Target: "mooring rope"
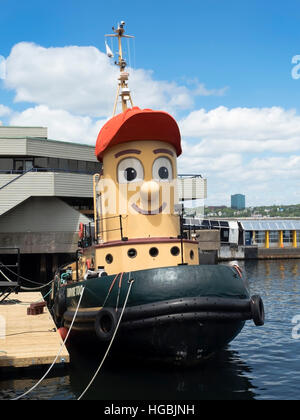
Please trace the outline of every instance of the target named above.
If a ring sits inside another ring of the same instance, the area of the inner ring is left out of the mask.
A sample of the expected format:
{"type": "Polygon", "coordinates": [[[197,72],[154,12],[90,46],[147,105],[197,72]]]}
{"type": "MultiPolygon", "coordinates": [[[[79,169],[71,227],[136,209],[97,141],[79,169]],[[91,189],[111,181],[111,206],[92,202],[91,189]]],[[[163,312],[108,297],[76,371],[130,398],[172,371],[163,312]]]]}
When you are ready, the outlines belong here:
{"type": "MultiPolygon", "coordinates": [[[[22,286],[20,286],[20,289],[26,291],[37,291],[41,290],[46,287],[50,285],[53,281],[52,279],[50,282],[40,287],[29,288],[22,286]]],[[[13,281],[7,277],[3,272],[4,271],[0,270],[0,274],[9,282],[12,283],[13,281]]],[[[21,279],[25,279],[24,278],[20,276],[21,279]]],[[[29,281],[28,279],[25,281],[29,281]]],[[[40,284],[39,282],[38,284],[40,284]]]]}
{"type": "Polygon", "coordinates": [[[82,398],[88,390],[93,383],[101,369],[103,364],[106,359],[108,355],[117,333],[127,304],[128,300],[134,280],[129,278],[128,283],[129,281],[129,286],[125,300],[122,311],[121,313],[117,324],[113,335],[105,354],[99,366],[91,380],[85,389],[78,398],[77,400],[81,400],[82,398]]]}
{"type": "MultiPolygon", "coordinates": [[[[0,262],[0,267],[4,267],[7,270],[12,274],[16,275],[19,278],[26,281],[27,282],[38,285],[42,285],[42,287],[38,288],[31,288],[33,289],[27,288],[27,290],[35,290],[41,289],[51,284],[53,280],[52,279],[49,283],[45,284],[39,282],[33,281],[24,277],[20,275],[19,275],[12,270],[7,266],[0,262]]],[[[4,273],[2,271],[1,274],[5,277],[4,273]]],[[[11,281],[10,279],[9,281],[11,281]]],[[[25,287],[24,289],[26,289],[25,287]]]]}
{"type": "Polygon", "coordinates": [[[74,316],[67,334],[65,339],[62,344],[56,357],[52,364],[47,371],[39,381],[31,388],[27,391],[21,395],[11,400],[18,400],[22,398],[34,390],[46,377],[50,372],[54,366],[64,347],[67,341],[72,329],[80,307],[83,295],[85,290],[85,286],[84,285],[79,299],[79,300],[74,316]]]}

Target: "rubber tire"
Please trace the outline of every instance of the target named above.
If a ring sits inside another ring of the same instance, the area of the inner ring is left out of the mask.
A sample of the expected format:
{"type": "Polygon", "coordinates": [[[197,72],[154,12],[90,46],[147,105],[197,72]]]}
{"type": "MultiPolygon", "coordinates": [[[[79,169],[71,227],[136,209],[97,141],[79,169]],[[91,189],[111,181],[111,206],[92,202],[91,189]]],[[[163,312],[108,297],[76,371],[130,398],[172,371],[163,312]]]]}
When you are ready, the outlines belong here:
{"type": "Polygon", "coordinates": [[[115,331],[117,324],[118,318],[116,313],[115,310],[109,308],[105,308],[103,309],[102,309],[97,313],[94,325],[96,334],[100,341],[110,341],[115,331]]]}
{"type": "Polygon", "coordinates": [[[61,287],[58,292],[55,299],[54,308],[54,313],[57,320],[59,320],[63,318],[63,316],[67,309],[67,304],[66,289],[65,287],[61,287]]]}
{"type": "Polygon", "coordinates": [[[262,299],[259,295],[255,295],[251,297],[250,302],[252,318],[256,326],[263,326],[265,322],[265,314],[264,305],[262,299]]]}

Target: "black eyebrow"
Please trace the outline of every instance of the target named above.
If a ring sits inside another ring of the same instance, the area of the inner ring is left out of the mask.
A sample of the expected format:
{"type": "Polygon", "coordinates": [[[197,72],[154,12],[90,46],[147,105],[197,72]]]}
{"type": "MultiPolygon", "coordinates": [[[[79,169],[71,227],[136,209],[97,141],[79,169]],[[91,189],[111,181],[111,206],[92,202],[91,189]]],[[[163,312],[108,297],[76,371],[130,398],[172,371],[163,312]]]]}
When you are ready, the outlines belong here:
{"type": "Polygon", "coordinates": [[[115,154],[115,158],[117,158],[126,154],[141,154],[141,151],[136,149],[126,149],[128,150],[121,151],[115,154]]]}
{"type": "Polygon", "coordinates": [[[155,154],[164,153],[168,154],[172,156],[174,156],[174,154],[171,150],[167,149],[160,148],[162,149],[157,149],[153,150],[154,155],[155,154]]]}

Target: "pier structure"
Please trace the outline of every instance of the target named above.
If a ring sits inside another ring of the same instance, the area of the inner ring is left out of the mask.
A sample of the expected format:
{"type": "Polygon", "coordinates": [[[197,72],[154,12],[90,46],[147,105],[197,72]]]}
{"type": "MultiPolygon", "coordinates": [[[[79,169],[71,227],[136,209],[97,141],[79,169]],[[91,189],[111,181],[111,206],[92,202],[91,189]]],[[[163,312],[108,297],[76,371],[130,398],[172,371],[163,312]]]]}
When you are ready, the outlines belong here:
{"type": "Polygon", "coordinates": [[[28,310],[31,306],[43,301],[41,293],[37,292],[30,292],[28,293],[21,293],[14,295],[0,304],[0,370],[9,370],[17,368],[37,368],[52,364],[58,355],[55,366],[65,366],[70,362],[69,354],[66,348],[63,344],[60,334],[57,332],[56,327],[46,306],[43,308],[40,314],[32,315],[28,315],[28,310]]]}
{"type": "Polygon", "coordinates": [[[213,231],[218,234],[219,245],[218,250],[218,258],[221,260],[244,259],[259,259],[300,258],[300,218],[283,219],[277,218],[271,218],[225,219],[207,219],[185,218],[185,228],[189,236],[192,232],[213,231]]]}

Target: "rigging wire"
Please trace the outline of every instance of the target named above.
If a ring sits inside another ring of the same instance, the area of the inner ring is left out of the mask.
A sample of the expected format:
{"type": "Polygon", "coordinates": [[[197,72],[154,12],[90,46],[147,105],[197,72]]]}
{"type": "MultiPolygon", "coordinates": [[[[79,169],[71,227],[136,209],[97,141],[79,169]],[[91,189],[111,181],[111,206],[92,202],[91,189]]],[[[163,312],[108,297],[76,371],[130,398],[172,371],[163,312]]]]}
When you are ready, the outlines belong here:
{"type": "MultiPolygon", "coordinates": [[[[127,305],[128,300],[134,280],[135,279],[130,279],[132,280],[128,280],[129,284],[129,286],[125,300],[122,311],[117,324],[113,335],[105,354],[99,366],[91,380],[85,389],[82,393],[78,398],[77,400],[81,400],[88,390],[93,383],[101,369],[103,364],[104,363],[112,345],[119,328],[125,309],[127,305]]],[[[128,277],[129,278],[130,274],[128,277]]]]}
{"type": "Polygon", "coordinates": [[[77,307],[74,316],[67,334],[65,339],[62,344],[57,355],[52,364],[40,380],[31,388],[27,391],[21,395],[17,397],[12,399],[13,400],[18,400],[29,394],[31,392],[36,388],[37,388],[39,384],[43,381],[50,372],[54,366],[64,347],[68,339],[72,329],[80,307],[83,295],[85,290],[85,286],[83,286],[77,307]]]}

